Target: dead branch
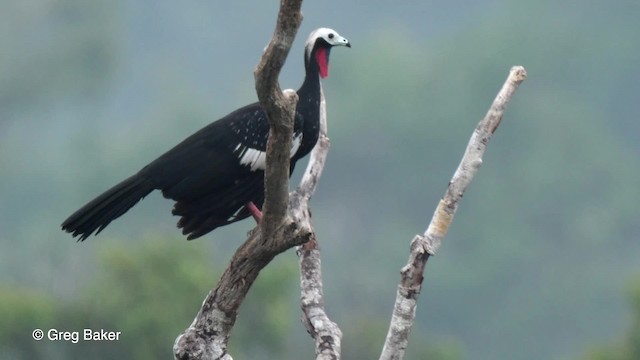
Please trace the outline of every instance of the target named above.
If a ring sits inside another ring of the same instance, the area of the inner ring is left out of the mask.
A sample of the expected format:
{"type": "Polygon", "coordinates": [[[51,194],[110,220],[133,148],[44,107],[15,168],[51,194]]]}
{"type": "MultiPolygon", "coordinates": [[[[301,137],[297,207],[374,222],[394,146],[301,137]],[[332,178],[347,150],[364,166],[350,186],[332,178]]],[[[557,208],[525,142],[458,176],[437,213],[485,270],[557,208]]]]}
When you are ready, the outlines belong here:
{"type": "Polygon", "coordinates": [[[272,235],[277,227],[281,224],[287,211],[288,201],[290,166],[290,153],[297,96],[295,92],[283,93],[279,85],[278,78],[302,20],[301,6],[302,0],[282,0],[275,31],[254,73],[256,92],[261,105],[268,117],[270,128],[267,146],[266,164],[274,164],[265,168],[265,199],[263,207],[264,216],[261,222],[261,229],[266,239],[274,239],[272,235]]]}
{"type": "Polygon", "coordinates": [[[436,254],[451,223],[463,195],[482,163],[482,157],[489,141],[500,124],[506,106],[519,86],[526,78],[527,74],[524,67],[516,66],[511,69],[509,76],[493,102],[484,118],[480,121],[472,135],[462,159],[451,180],[443,198],[439,203],[428,227],[423,235],[416,235],[411,242],[410,251],[408,262],[401,270],[401,278],[387,336],[381,355],[379,360],[398,360],[402,359],[408,343],[408,339],[415,317],[417,300],[421,291],[424,271],[428,258],[436,254]]]}
{"type": "MultiPolygon", "coordinates": [[[[330,320],[325,311],[324,307],[320,252],[317,245],[315,234],[312,234],[312,239],[298,249],[300,272],[301,300],[301,308],[303,312],[303,322],[308,332],[315,341],[316,360],[339,360],[341,353],[341,340],[342,334],[337,324],[330,320]]],[[[300,222],[308,223],[309,228],[313,229],[308,208],[308,202],[315,190],[318,179],[322,172],[330,144],[327,134],[326,103],[322,93],[320,113],[320,135],[317,145],[312,151],[310,160],[297,191],[291,194],[292,208],[301,209],[296,219],[300,222]]]]}
{"type": "Polygon", "coordinates": [[[302,0],[282,0],[274,34],[255,72],[257,95],[269,118],[270,128],[266,159],[264,216],[259,229],[253,232],[245,242],[236,252],[216,287],[209,292],[193,322],[176,340],[174,346],[174,358],[181,360],[201,359],[212,360],[216,359],[233,360],[227,352],[227,345],[231,330],[234,326],[238,310],[248,291],[262,269],[278,254],[297,245],[307,242],[311,236],[310,230],[297,225],[290,216],[286,216],[288,200],[289,155],[291,144],[296,97],[283,94],[278,83],[278,76],[303,18],[300,11],[302,0]]]}

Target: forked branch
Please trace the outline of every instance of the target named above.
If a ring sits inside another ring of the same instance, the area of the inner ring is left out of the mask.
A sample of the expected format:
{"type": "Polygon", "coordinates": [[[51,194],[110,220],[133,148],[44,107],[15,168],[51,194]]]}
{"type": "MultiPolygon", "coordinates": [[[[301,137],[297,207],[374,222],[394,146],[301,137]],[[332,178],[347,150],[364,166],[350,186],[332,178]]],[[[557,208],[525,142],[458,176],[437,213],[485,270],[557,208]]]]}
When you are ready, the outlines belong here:
{"type": "Polygon", "coordinates": [[[270,129],[266,158],[264,215],[260,228],[253,232],[245,242],[236,252],[216,287],[209,292],[193,322],[176,340],[173,351],[175,359],[185,360],[198,359],[215,360],[219,359],[230,360],[233,358],[227,353],[227,344],[240,307],[249,289],[262,269],[277,255],[297,245],[307,242],[311,236],[309,229],[297,225],[290,216],[286,216],[288,197],[289,157],[296,97],[283,94],[278,83],[278,76],[303,18],[300,11],[302,0],[282,0],[275,31],[271,41],[264,53],[255,73],[256,81],[256,89],[261,105],[269,117],[270,129]]]}

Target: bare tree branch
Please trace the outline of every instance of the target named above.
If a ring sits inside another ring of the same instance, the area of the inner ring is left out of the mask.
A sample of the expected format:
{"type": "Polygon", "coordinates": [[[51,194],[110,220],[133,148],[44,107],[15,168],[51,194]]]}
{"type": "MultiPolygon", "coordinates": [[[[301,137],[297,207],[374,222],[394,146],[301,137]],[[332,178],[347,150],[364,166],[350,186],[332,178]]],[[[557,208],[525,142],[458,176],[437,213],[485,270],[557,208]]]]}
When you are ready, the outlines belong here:
{"type": "Polygon", "coordinates": [[[259,229],[253,232],[241,247],[237,250],[215,289],[209,292],[193,322],[176,340],[173,351],[175,359],[183,360],[200,359],[212,360],[216,359],[233,360],[227,352],[227,343],[236,319],[238,310],[248,291],[262,269],[278,254],[290,248],[308,241],[311,236],[309,228],[298,226],[290,216],[286,216],[288,201],[289,158],[295,108],[297,97],[283,94],[278,83],[278,76],[303,18],[300,10],[302,0],[282,0],[275,31],[271,41],[265,51],[255,72],[257,94],[261,104],[269,119],[270,128],[266,159],[264,216],[259,229]]]}
{"type": "MultiPolygon", "coordinates": [[[[313,234],[311,240],[298,249],[300,269],[301,293],[301,306],[303,313],[303,323],[314,340],[316,357],[317,360],[340,360],[340,350],[342,333],[336,323],[330,320],[324,309],[323,291],[320,252],[317,245],[315,234],[313,234]]],[[[311,154],[310,160],[297,191],[291,195],[292,207],[300,212],[295,215],[298,222],[309,222],[309,228],[314,229],[310,223],[310,213],[308,209],[308,202],[315,191],[318,179],[322,172],[330,144],[327,134],[326,105],[324,95],[321,93],[320,124],[320,136],[317,144],[311,154]]]]}
{"type": "Polygon", "coordinates": [[[310,241],[300,247],[298,251],[300,265],[301,287],[301,306],[303,313],[303,322],[308,332],[314,340],[315,344],[315,348],[316,360],[339,360],[341,356],[341,341],[342,333],[338,325],[329,318],[326,313],[324,307],[324,299],[322,279],[320,250],[319,250],[314,236],[310,241]]]}
{"type": "Polygon", "coordinates": [[[261,229],[266,239],[271,239],[276,227],[282,222],[287,210],[288,205],[290,153],[297,95],[293,92],[289,92],[285,95],[281,90],[278,81],[280,71],[283,66],[302,20],[301,5],[303,0],[281,0],[280,9],[276,26],[272,39],[266,49],[254,73],[256,90],[259,101],[269,120],[270,127],[266,158],[266,164],[274,163],[278,165],[267,166],[265,172],[265,188],[264,217],[261,223],[261,229]]]}
{"type": "Polygon", "coordinates": [[[389,329],[381,355],[379,360],[398,360],[402,359],[408,343],[408,339],[415,317],[417,300],[421,291],[424,271],[428,258],[436,254],[451,223],[463,195],[482,163],[482,157],[489,141],[500,124],[505,108],[520,84],[526,79],[527,73],[523,66],[515,66],[511,70],[505,83],[497,95],[485,117],[480,121],[472,135],[462,159],[451,180],[443,198],[439,203],[428,227],[423,235],[416,235],[411,242],[410,251],[408,262],[401,270],[401,277],[389,329]]]}

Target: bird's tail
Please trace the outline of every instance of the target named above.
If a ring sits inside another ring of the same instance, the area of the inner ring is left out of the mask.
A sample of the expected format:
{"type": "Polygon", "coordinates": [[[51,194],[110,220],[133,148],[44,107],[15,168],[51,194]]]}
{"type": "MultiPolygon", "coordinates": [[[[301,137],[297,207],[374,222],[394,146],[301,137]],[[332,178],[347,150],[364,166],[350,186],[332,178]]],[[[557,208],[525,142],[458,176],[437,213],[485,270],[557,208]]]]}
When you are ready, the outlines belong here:
{"type": "Polygon", "coordinates": [[[63,222],[62,229],[67,232],[71,233],[74,237],[79,236],[79,241],[83,241],[93,233],[98,234],[112,221],[122,215],[148,194],[155,189],[153,184],[141,175],[137,174],[126,179],[97,197],[78,210],[63,222]]]}

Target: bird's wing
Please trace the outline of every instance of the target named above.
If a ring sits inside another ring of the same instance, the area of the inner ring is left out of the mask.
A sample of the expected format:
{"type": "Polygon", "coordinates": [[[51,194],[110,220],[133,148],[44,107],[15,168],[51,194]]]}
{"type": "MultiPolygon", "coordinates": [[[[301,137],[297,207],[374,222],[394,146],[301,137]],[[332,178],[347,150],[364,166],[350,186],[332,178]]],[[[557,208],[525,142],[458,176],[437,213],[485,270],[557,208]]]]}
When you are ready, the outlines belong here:
{"type": "Polygon", "coordinates": [[[158,189],[162,190],[164,196],[176,200],[194,200],[213,192],[220,191],[233,185],[235,181],[251,174],[252,165],[248,161],[265,151],[268,132],[268,124],[266,116],[258,104],[254,103],[239,109],[193,134],[141,170],[145,177],[152,181],[158,189]]]}

